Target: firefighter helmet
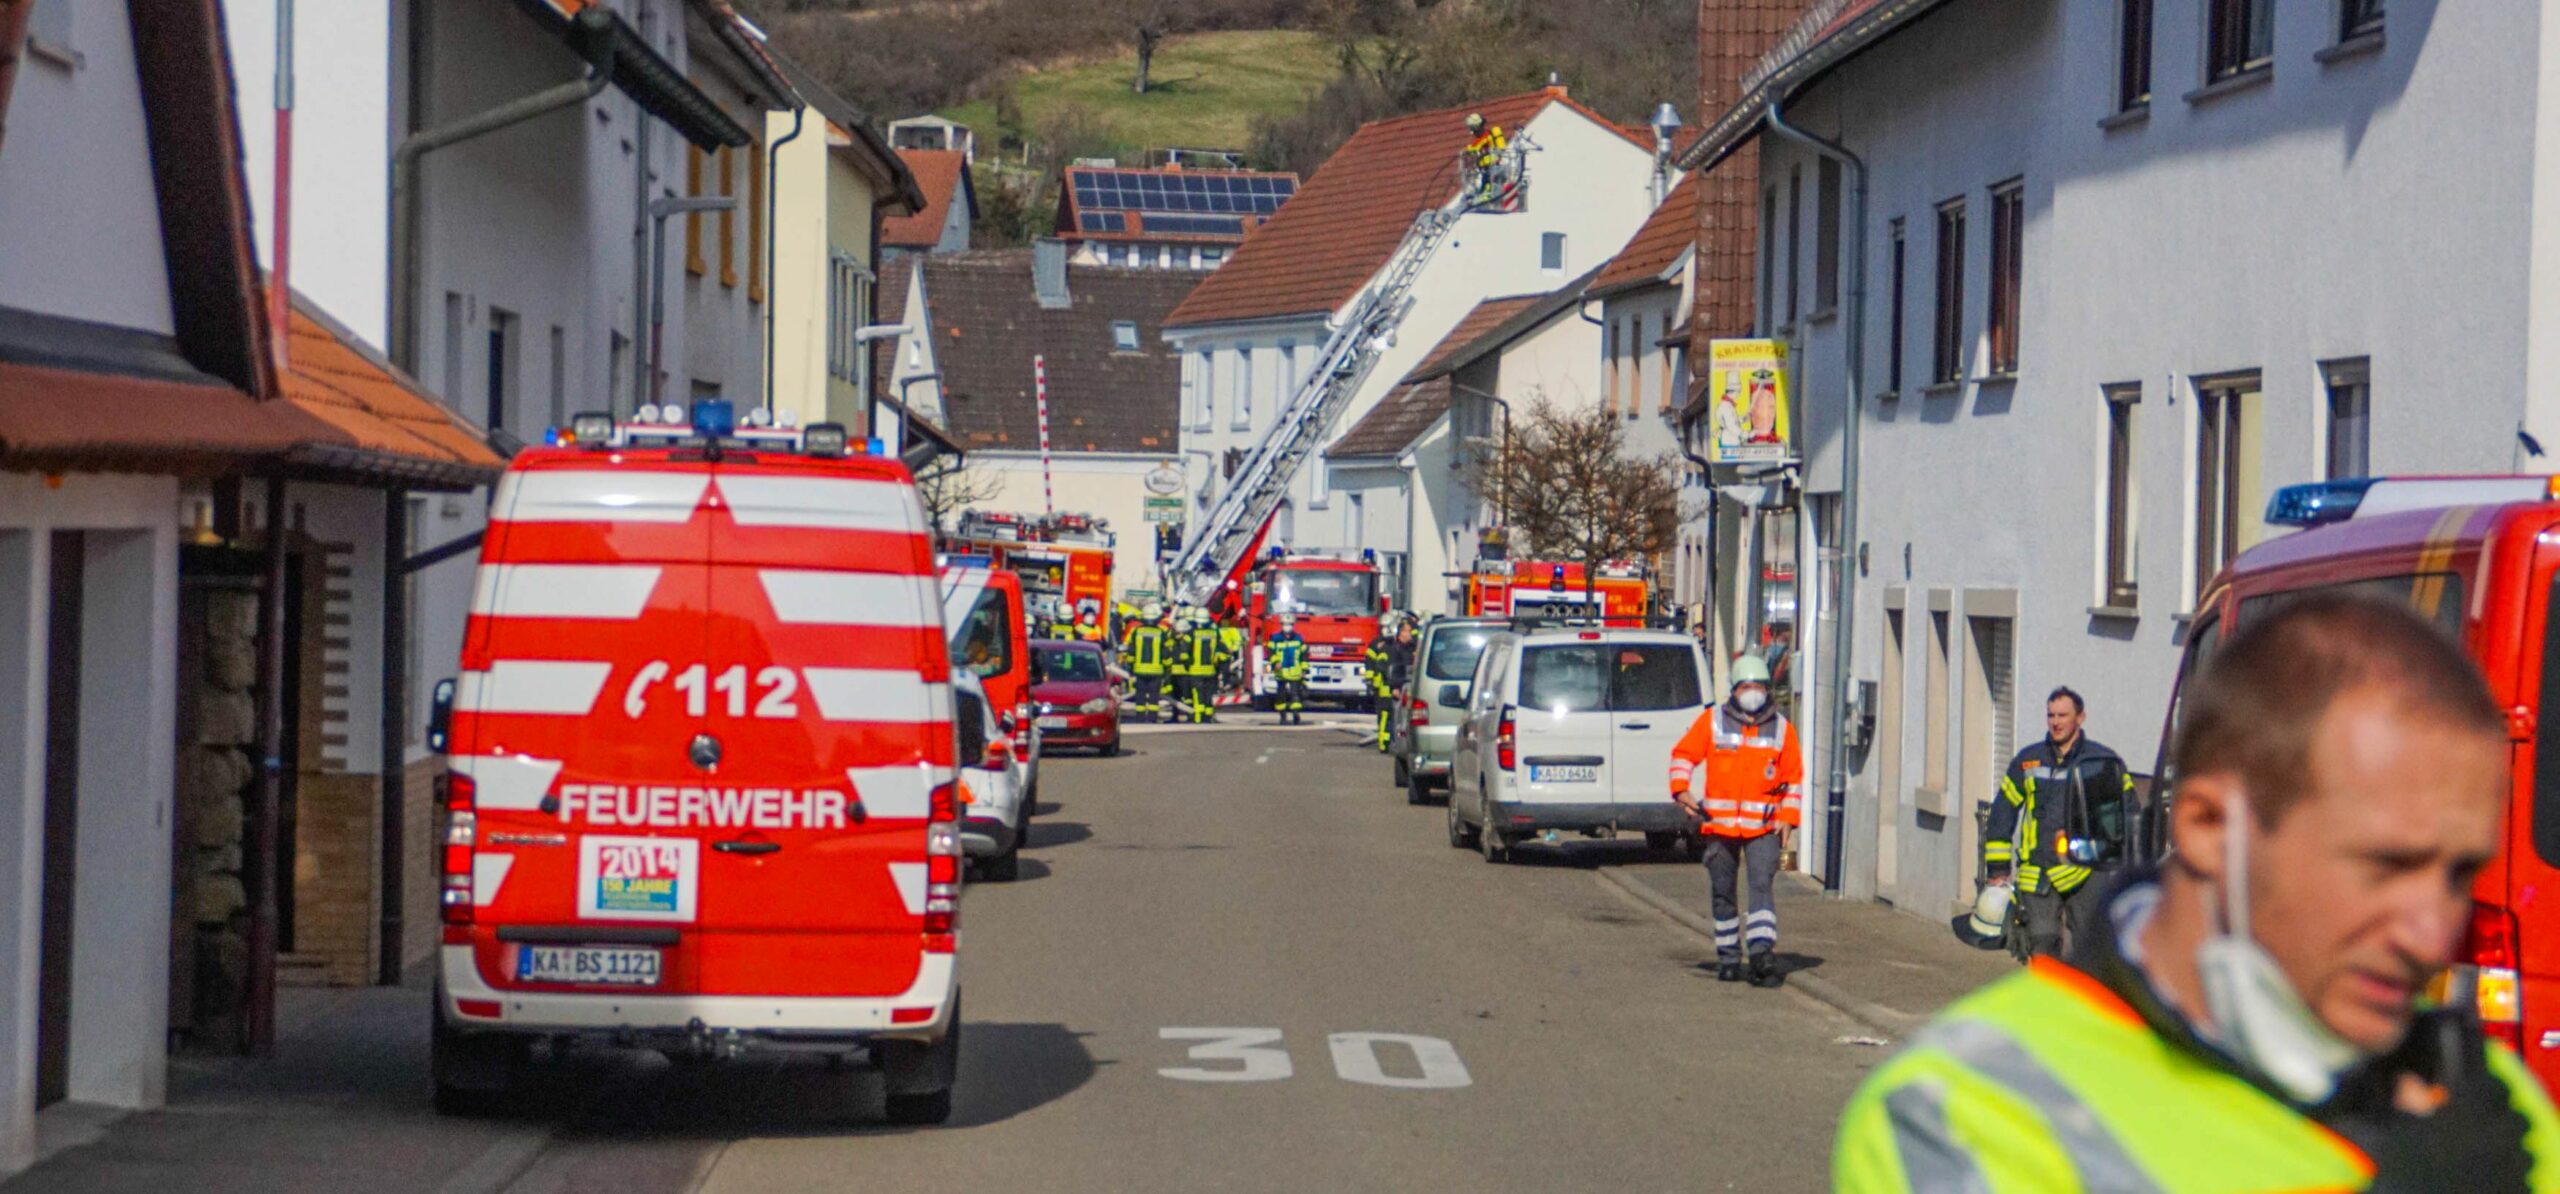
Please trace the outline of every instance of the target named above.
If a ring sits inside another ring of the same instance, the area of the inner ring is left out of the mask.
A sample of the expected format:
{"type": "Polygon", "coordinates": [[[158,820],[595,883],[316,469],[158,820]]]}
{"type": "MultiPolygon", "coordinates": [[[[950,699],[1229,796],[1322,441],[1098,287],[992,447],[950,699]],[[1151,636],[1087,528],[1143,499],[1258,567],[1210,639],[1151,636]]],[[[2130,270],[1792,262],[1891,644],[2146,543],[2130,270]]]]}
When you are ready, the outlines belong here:
{"type": "Polygon", "coordinates": [[[1986,884],[1979,893],[1970,915],[1958,919],[1956,929],[1959,938],[1979,949],[1992,950],[2000,948],[2005,942],[2008,917],[2013,895],[2011,887],[2006,884],[1986,884]]]}
{"type": "Polygon", "coordinates": [[[1470,113],[1466,118],[1466,126],[1470,132],[1481,132],[1485,124],[1484,117],[1479,113],[1470,113]]]}

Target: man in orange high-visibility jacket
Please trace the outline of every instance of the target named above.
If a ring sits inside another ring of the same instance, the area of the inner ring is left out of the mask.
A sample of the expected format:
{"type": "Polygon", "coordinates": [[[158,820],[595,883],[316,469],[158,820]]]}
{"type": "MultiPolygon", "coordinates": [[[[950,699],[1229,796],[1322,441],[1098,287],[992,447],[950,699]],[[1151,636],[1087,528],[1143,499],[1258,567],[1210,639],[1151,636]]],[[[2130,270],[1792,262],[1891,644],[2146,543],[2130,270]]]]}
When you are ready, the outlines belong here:
{"type": "Polygon", "coordinates": [[[1742,981],[1747,947],[1749,979],[1754,986],[1775,987],[1782,983],[1773,955],[1778,933],[1773,887],[1783,842],[1801,821],[1802,761],[1792,724],[1769,705],[1770,674],[1763,659],[1745,653],[1733,663],[1730,699],[1703,712],[1673,749],[1668,772],[1672,798],[1703,820],[1720,981],[1742,981]],[[1748,915],[1737,906],[1737,870],[1748,876],[1748,915]]]}

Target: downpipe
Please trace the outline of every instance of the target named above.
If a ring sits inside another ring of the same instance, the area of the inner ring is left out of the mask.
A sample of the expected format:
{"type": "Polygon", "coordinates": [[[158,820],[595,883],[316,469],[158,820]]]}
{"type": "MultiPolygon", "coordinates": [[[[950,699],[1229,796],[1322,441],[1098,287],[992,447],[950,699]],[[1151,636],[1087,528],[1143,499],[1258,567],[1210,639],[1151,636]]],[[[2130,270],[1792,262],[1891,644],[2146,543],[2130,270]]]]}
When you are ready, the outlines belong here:
{"type": "Polygon", "coordinates": [[[1784,118],[1781,95],[1772,94],[1765,115],[1772,130],[1844,165],[1852,176],[1853,216],[1852,257],[1845,315],[1846,399],[1842,443],[1841,494],[1837,528],[1836,597],[1829,603],[1837,630],[1830,646],[1825,739],[1830,757],[1824,815],[1823,886],[1834,893],[1840,889],[1844,858],[1845,810],[1848,769],[1847,734],[1854,616],[1863,404],[1861,366],[1863,362],[1867,273],[1868,175],[1864,161],[1844,146],[1796,127],[1784,118]]]}

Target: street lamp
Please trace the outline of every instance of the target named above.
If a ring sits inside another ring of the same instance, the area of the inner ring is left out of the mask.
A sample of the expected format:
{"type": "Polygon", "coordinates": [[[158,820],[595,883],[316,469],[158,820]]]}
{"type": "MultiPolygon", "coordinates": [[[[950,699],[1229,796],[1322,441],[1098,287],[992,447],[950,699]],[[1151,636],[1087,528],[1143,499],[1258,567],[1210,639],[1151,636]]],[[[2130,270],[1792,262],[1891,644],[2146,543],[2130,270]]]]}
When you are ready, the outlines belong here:
{"type": "Polygon", "coordinates": [[[647,385],[652,404],[662,401],[661,355],[662,350],[665,240],[665,224],[670,216],[733,210],[738,203],[734,196],[701,196],[697,197],[662,197],[651,201],[647,208],[653,224],[652,232],[650,300],[650,341],[647,356],[647,385]]]}

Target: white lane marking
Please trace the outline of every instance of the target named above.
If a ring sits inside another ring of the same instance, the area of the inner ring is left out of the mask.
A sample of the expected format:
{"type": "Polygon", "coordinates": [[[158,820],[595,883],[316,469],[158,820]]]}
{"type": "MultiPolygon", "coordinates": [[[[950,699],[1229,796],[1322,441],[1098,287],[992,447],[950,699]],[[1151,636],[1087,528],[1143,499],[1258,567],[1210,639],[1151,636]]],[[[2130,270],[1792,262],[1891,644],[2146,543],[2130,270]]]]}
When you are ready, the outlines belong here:
{"type": "Polygon", "coordinates": [[[607,662],[502,660],[493,662],[487,671],[466,671],[459,674],[456,707],[479,714],[527,714],[584,715],[592,711],[597,696],[610,673],[612,665],[607,662]]]}
{"type": "Polygon", "coordinates": [[[892,862],[887,865],[892,879],[909,915],[920,915],[924,913],[928,875],[928,864],[921,862],[892,862]]]}
{"type": "Polygon", "coordinates": [[[486,907],[495,902],[515,860],[512,854],[495,854],[483,851],[474,854],[472,884],[474,905],[486,907]]]}
{"type": "Polygon", "coordinates": [[[506,474],[493,501],[496,520],[512,522],[615,522],[684,523],[691,518],[711,480],[706,473],[602,470],[547,470],[506,474]]]}
{"type": "Polygon", "coordinates": [[[1193,1060],[1236,1063],[1237,1068],[1169,1067],[1156,1071],[1162,1076],[1179,1080],[1223,1083],[1274,1081],[1290,1078],[1295,1070],[1286,1049],[1275,1047],[1284,1035],[1278,1028],[1188,1028],[1168,1027],[1160,1029],[1160,1039],[1206,1042],[1190,1046],[1187,1053],[1193,1060]]]}
{"type": "Polygon", "coordinates": [[[474,780],[476,807],[496,811],[528,811],[537,809],[562,769],[562,761],[520,755],[452,756],[449,761],[450,770],[474,780]]]}
{"type": "Polygon", "coordinates": [[[481,567],[476,578],[471,613],[487,616],[540,618],[631,620],[645,608],[663,569],[656,566],[635,565],[494,564],[481,567]]]}
{"type": "Polygon", "coordinates": [[[942,628],[925,597],[926,579],[912,575],[776,569],[760,569],[760,578],[778,621],[786,624],[879,626],[905,628],[942,628]]]}
{"type": "Polygon", "coordinates": [[[722,475],[718,489],[734,521],[742,526],[859,530],[912,534],[926,534],[921,507],[909,486],[894,481],[740,475],[722,475]]]}
{"type": "Polygon", "coordinates": [[[1337,1074],[1346,1081],[1378,1086],[1408,1089],[1452,1089],[1471,1085],[1471,1077],[1453,1045],[1439,1038],[1408,1034],[1366,1032],[1333,1033],[1327,1038],[1337,1074]],[[1400,1044],[1412,1053],[1421,1071],[1418,1076],[1387,1075],[1376,1051],[1380,1043],[1400,1044]]]}
{"type": "Polygon", "coordinates": [[[952,703],[948,685],[926,682],[915,672],[898,669],[863,669],[804,667],[801,672],[823,718],[830,721],[860,721],[913,724],[946,721],[951,717],[952,703]]]}
{"type": "Polygon", "coordinates": [[[928,765],[919,763],[903,766],[847,768],[846,774],[867,816],[894,819],[922,819],[929,815],[933,775],[928,765]]]}

